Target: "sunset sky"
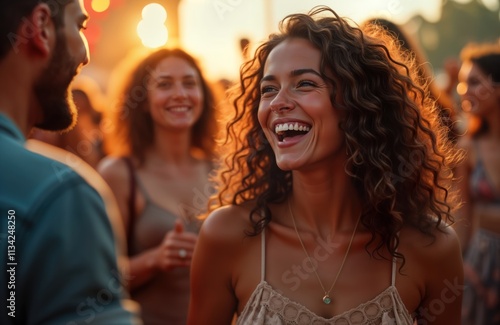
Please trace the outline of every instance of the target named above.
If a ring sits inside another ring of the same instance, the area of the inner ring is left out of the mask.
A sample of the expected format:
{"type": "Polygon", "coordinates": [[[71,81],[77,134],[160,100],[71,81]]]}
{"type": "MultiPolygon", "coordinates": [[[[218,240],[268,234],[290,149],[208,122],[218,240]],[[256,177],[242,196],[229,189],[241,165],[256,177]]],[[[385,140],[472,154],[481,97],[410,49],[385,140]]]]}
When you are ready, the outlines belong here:
{"type": "MultiPolygon", "coordinates": [[[[415,14],[419,14],[429,21],[435,21],[439,19],[441,14],[441,0],[325,0],[321,1],[317,0],[183,0],[179,12],[181,44],[195,55],[199,57],[208,76],[213,77],[223,77],[231,79],[237,76],[241,58],[239,46],[239,39],[243,37],[249,38],[254,45],[266,38],[269,33],[275,31],[280,20],[288,14],[299,12],[306,12],[314,6],[322,4],[329,6],[342,16],[351,18],[354,22],[359,23],[366,19],[374,17],[382,17],[387,18],[397,23],[404,23],[415,14]]],[[[497,0],[483,0],[490,3],[498,5],[497,0]]],[[[460,2],[468,2],[468,0],[460,0],[460,2]]]]}
{"type": "MultiPolygon", "coordinates": [[[[163,24],[175,28],[170,30],[167,47],[181,46],[198,59],[206,76],[213,81],[223,78],[234,80],[238,78],[239,68],[242,62],[239,40],[244,37],[251,41],[250,55],[255,47],[271,33],[277,31],[279,21],[289,14],[299,12],[306,13],[316,5],[326,5],[332,8],[341,16],[349,18],[356,23],[361,23],[369,18],[382,17],[404,25],[413,15],[420,15],[432,23],[441,17],[441,5],[443,1],[468,2],[472,0],[181,0],[178,12],[178,26],[172,12],[167,12],[167,18],[162,14],[163,10],[153,9],[151,13],[160,15],[160,26],[152,25],[148,22],[147,28],[142,31],[156,39],[165,32],[163,24]]],[[[84,73],[94,78],[106,89],[110,73],[120,63],[128,64],[129,57],[140,56],[149,51],[141,42],[137,33],[137,27],[141,19],[141,10],[152,3],[157,3],[170,10],[174,4],[169,0],[84,0],[89,9],[98,3],[107,4],[110,10],[100,14],[93,12],[90,27],[86,32],[91,44],[91,63],[84,69],[84,73]]],[[[498,0],[481,0],[487,7],[496,10],[499,4],[498,0]]],[[[418,26],[407,26],[417,30],[418,26]]]]}

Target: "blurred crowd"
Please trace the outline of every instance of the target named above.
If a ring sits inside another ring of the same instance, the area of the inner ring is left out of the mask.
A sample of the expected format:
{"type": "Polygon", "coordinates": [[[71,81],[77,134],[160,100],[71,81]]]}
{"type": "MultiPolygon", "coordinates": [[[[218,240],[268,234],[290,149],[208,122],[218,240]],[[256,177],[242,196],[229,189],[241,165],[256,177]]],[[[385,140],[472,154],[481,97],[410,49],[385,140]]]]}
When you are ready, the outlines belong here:
{"type": "MultiPolygon", "coordinates": [[[[251,106],[250,101],[275,90],[271,86],[255,91],[263,93],[234,97],[236,90],[260,89],[252,83],[255,77],[263,84],[273,78],[264,78],[249,65],[243,65],[248,79],[234,80],[207,80],[196,57],[180,48],[161,48],[125,61],[117,68],[108,84],[103,85],[85,73],[76,76],[68,91],[77,111],[78,121],[71,129],[61,132],[35,126],[27,135],[28,149],[56,160],[80,173],[104,200],[106,215],[110,218],[116,245],[116,254],[124,291],[137,306],[136,312],[145,325],[168,324],[179,325],[188,323],[188,313],[193,325],[196,311],[189,309],[191,294],[197,291],[190,286],[191,268],[204,218],[210,211],[215,197],[221,202],[229,202],[217,186],[222,178],[229,185],[234,174],[220,172],[221,165],[235,164],[248,173],[248,177],[240,182],[258,182],[251,174],[262,175],[260,168],[270,161],[266,159],[247,170],[242,166],[255,160],[261,152],[261,139],[245,148],[236,148],[235,161],[222,161],[225,137],[244,137],[236,132],[253,132],[250,122],[239,131],[234,128],[240,121],[251,117],[234,109],[242,101],[251,106]]],[[[487,325],[500,324],[500,39],[486,43],[470,43],[443,64],[447,84],[438,84],[434,72],[417,40],[393,22],[380,18],[364,22],[358,28],[368,34],[376,26],[386,31],[398,52],[393,55],[414,62],[416,83],[422,86],[422,91],[431,99],[443,133],[436,132],[430,139],[444,135],[443,140],[461,161],[452,166],[453,182],[446,189],[446,196],[459,198],[445,223],[451,224],[459,239],[463,261],[463,289],[461,315],[461,325],[487,325]]],[[[247,64],[253,59],[252,44],[246,39],[240,39],[242,64],[247,64]]],[[[232,204],[245,203],[247,193],[235,191],[232,204]]],[[[258,234],[270,222],[263,219],[254,228],[258,234]]],[[[283,176],[282,182],[288,182],[291,176],[283,176]]],[[[354,152],[356,148],[347,148],[347,154],[354,152]]],[[[225,192],[232,193],[227,185],[225,192]]]]}

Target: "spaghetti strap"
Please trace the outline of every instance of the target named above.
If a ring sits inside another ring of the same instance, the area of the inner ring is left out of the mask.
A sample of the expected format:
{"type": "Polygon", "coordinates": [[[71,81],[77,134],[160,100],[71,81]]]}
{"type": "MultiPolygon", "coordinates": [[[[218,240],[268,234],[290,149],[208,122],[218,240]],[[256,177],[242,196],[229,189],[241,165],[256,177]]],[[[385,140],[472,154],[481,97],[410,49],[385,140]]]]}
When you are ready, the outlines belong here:
{"type": "MultiPolygon", "coordinates": [[[[391,286],[395,286],[396,275],[397,263],[397,259],[398,258],[394,257],[392,259],[392,269],[391,274],[392,272],[391,281],[391,286]]],[[[399,238],[399,231],[397,234],[397,238],[399,238]]],[[[397,241],[396,237],[395,239],[395,243],[397,241]]],[[[395,254],[397,251],[397,249],[395,249],[395,254]]]]}
{"type": "Polygon", "coordinates": [[[129,219],[126,231],[127,251],[128,256],[131,256],[133,252],[134,240],[134,233],[136,218],[136,207],[135,200],[137,188],[137,179],[133,163],[130,157],[124,156],[122,159],[126,165],[128,170],[129,176],[129,187],[128,210],[128,215],[129,219]]]}
{"type": "Polygon", "coordinates": [[[264,281],[265,281],[265,260],[266,254],[265,247],[266,249],[265,240],[265,228],[263,228],[263,230],[261,233],[261,282],[264,281]]]}
{"type": "Polygon", "coordinates": [[[144,198],[147,202],[151,202],[150,196],[149,195],[146,189],[137,175],[136,176],[136,182],[138,187],[140,191],[144,197],[144,198]]]}
{"type": "Polygon", "coordinates": [[[396,273],[397,265],[397,258],[395,257],[393,257],[392,268],[392,273],[391,286],[395,286],[396,273]]]}

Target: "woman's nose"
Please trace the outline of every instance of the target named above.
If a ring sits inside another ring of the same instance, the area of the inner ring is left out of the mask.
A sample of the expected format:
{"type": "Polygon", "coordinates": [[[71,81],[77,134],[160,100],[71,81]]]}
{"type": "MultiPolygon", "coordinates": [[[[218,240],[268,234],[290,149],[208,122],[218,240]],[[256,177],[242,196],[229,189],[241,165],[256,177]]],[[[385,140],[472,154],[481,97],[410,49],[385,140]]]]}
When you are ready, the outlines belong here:
{"type": "Polygon", "coordinates": [[[185,98],[187,96],[186,93],[186,89],[181,85],[175,85],[173,90],[173,94],[172,94],[174,98],[185,98]]]}
{"type": "Polygon", "coordinates": [[[272,101],[271,100],[270,107],[271,111],[275,112],[276,113],[280,113],[294,109],[293,108],[293,104],[289,99],[285,93],[284,91],[280,91],[272,101]]]}

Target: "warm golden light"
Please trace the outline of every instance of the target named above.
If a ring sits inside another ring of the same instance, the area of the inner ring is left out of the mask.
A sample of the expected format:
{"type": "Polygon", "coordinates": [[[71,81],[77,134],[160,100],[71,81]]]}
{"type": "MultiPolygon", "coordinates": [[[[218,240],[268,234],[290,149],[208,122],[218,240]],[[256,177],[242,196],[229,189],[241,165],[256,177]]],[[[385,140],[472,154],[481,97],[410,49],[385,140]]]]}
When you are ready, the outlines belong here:
{"type": "Polygon", "coordinates": [[[144,46],[151,48],[155,48],[160,47],[166,44],[168,40],[168,30],[163,24],[159,24],[154,22],[142,20],[139,23],[137,27],[137,32],[144,46]]]}
{"type": "Polygon", "coordinates": [[[109,8],[110,4],[110,0],[92,0],[91,5],[93,11],[98,12],[103,12],[107,10],[109,8]]]}
{"type": "Polygon", "coordinates": [[[157,3],[150,3],[143,8],[142,13],[143,20],[148,20],[157,22],[162,24],[166,21],[167,17],[167,13],[164,7],[161,5],[157,3]]]}
{"type": "Polygon", "coordinates": [[[150,3],[143,8],[142,13],[142,18],[137,27],[137,32],[144,46],[151,48],[155,48],[163,46],[167,43],[168,37],[168,31],[165,25],[165,22],[167,18],[167,13],[164,7],[157,3],[150,3]]]}
{"type": "Polygon", "coordinates": [[[141,38],[143,45],[150,48],[157,48],[163,46],[167,43],[168,39],[168,31],[166,27],[164,26],[160,26],[156,29],[154,34],[148,34],[145,36],[141,38]]]}

